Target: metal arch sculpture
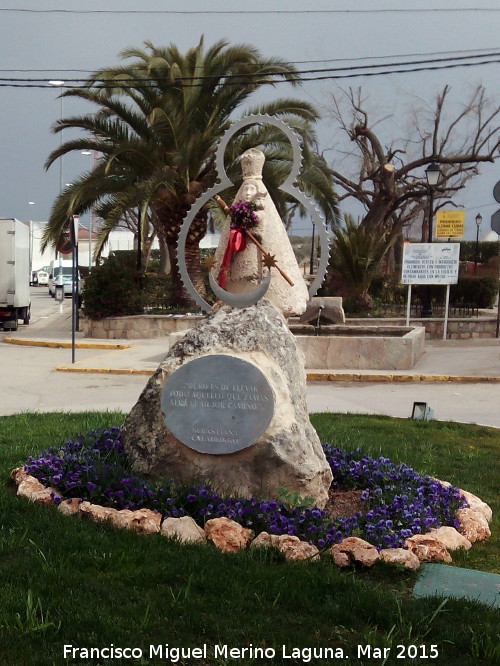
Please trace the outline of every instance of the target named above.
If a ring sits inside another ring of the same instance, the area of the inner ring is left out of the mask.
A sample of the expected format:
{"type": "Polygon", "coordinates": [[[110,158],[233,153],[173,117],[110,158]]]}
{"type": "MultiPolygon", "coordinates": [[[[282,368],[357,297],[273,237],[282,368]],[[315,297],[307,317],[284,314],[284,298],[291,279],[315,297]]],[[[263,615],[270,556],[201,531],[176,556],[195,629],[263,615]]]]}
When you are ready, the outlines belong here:
{"type": "MultiPolygon", "coordinates": [[[[185,257],[186,242],[190,227],[201,208],[215,195],[235,184],[229,179],[224,166],[224,154],[231,137],[245,127],[257,124],[269,124],[279,128],[291,142],[293,160],[290,173],[280,188],[292,196],[308,210],[319,234],[321,253],[317,276],[309,287],[309,298],[313,297],[321,285],[326,274],[329,256],[329,238],[323,217],[312,201],[295,184],[302,166],[302,150],[300,138],[291,127],[279,118],[263,114],[253,114],[236,121],[224,134],[217,148],[215,162],[218,178],[217,183],[199,196],[186,215],[181,226],[177,248],[179,270],[184,287],[196,303],[206,312],[210,312],[213,308],[199,293],[194,286],[188,273],[185,257]]],[[[215,293],[223,302],[234,307],[247,307],[263,297],[270,283],[271,275],[270,269],[268,274],[257,288],[243,294],[233,294],[216,285],[215,293]]],[[[209,278],[213,289],[215,281],[210,274],[209,278]]]]}

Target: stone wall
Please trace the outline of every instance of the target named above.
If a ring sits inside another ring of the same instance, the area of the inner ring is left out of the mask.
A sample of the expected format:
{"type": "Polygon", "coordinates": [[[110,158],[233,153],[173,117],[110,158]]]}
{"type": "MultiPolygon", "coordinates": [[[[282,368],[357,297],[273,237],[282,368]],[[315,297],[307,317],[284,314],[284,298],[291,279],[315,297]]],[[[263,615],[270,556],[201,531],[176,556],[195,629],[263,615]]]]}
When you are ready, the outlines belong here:
{"type": "Polygon", "coordinates": [[[109,317],[98,321],[94,321],[84,318],[80,320],[81,328],[86,338],[107,339],[149,339],[163,337],[179,331],[184,331],[194,326],[203,317],[195,315],[135,315],[137,316],[109,317]]]}
{"type": "MultiPolygon", "coordinates": [[[[448,319],[447,339],[461,339],[494,338],[496,335],[496,318],[478,318],[474,319],[448,319]]],[[[444,321],[440,319],[430,319],[426,321],[422,320],[418,323],[425,325],[426,331],[426,339],[442,339],[444,326],[444,321]]]]}
{"type": "MultiPolygon", "coordinates": [[[[86,338],[107,339],[148,339],[167,336],[178,331],[184,331],[195,325],[203,317],[196,315],[139,315],[123,317],[112,317],[97,321],[92,321],[84,318],[80,320],[81,328],[86,338]]],[[[448,339],[487,338],[494,338],[496,334],[496,317],[480,317],[471,319],[455,318],[449,318],[448,323],[448,339]]],[[[424,326],[426,330],[426,339],[442,339],[444,320],[431,318],[429,319],[410,319],[411,326],[424,326]]],[[[388,326],[405,326],[405,319],[401,318],[357,318],[348,318],[345,323],[351,326],[381,325],[388,326]]]]}
{"type": "MultiPolygon", "coordinates": [[[[463,339],[494,338],[496,335],[496,328],[497,322],[496,317],[478,317],[469,319],[459,318],[448,318],[447,339],[463,339]]],[[[423,326],[426,330],[426,339],[442,339],[443,335],[444,320],[440,318],[418,319],[410,319],[410,326],[423,326]]],[[[379,319],[352,319],[350,318],[346,320],[346,324],[363,326],[370,322],[371,325],[382,324],[385,326],[403,326],[407,323],[405,319],[385,319],[387,318],[379,319]]]]}

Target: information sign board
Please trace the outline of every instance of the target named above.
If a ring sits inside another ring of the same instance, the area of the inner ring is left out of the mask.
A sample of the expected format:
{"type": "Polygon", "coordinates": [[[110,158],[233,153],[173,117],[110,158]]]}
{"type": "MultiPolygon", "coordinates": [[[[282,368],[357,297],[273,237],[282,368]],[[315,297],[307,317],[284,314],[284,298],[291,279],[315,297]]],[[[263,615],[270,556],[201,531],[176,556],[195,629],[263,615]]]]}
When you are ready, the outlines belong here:
{"type": "Polygon", "coordinates": [[[402,284],[456,284],[458,280],[460,243],[405,243],[403,251],[402,284]]]}
{"type": "Polygon", "coordinates": [[[461,210],[439,210],[436,214],[436,238],[461,238],[464,236],[465,220],[465,211],[461,210]]]}

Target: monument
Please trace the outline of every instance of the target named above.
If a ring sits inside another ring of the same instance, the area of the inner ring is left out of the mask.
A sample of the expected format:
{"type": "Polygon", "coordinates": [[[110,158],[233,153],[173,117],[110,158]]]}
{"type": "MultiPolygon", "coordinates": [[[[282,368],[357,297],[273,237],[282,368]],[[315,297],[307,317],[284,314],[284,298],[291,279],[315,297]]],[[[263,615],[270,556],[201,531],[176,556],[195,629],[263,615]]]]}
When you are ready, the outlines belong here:
{"type": "Polygon", "coordinates": [[[282,222],[262,180],[263,152],[253,149],[242,155],[243,181],[231,207],[223,203],[228,215],[212,270],[211,282],[218,296],[226,303],[191,330],[172,348],[148,383],[124,424],[124,444],[135,472],[157,479],[209,483],[220,492],[247,497],[277,498],[282,490],[312,498],[319,507],[326,504],[332,476],[319,439],[309,420],[306,399],[306,378],[303,356],[288,328],[285,316],[305,312],[309,296],[282,222]]]}

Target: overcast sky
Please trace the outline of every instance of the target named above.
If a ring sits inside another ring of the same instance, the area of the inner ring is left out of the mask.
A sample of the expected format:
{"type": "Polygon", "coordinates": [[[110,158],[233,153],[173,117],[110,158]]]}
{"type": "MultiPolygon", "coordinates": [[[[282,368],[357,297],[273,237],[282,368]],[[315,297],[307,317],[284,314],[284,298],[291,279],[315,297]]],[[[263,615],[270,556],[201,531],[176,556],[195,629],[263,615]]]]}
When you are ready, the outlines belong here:
{"type": "MultiPolygon", "coordinates": [[[[208,45],[219,39],[255,45],[266,56],[276,56],[297,64],[298,69],[360,65],[360,58],[375,58],[375,63],[417,59],[450,56],[461,50],[466,55],[479,54],[481,50],[500,52],[500,7],[497,0],[435,0],[417,4],[404,0],[310,0],[306,11],[303,0],[254,0],[248,3],[225,0],[209,1],[133,0],[4,0],[0,5],[1,78],[0,97],[1,177],[0,217],[46,220],[59,189],[60,173],[57,163],[46,173],[42,164],[61,139],[51,133],[51,126],[61,115],[61,102],[54,87],[13,87],[12,78],[66,80],[85,77],[96,68],[117,64],[120,51],[129,46],[141,46],[146,39],[158,45],[176,44],[182,52],[197,44],[202,33],[208,45]],[[239,13],[235,6],[246,7],[239,13]]],[[[489,94],[499,102],[500,63],[402,74],[305,82],[299,90],[281,83],[265,96],[300,96],[326,109],[332,93],[341,87],[362,86],[377,113],[394,112],[394,133],[398,137],[405,122],[403,107],[409,98],[430,101],[445,84],[451,84],[458,105],[480,83],[485,85],[489,94]]],[[[466,208],[467,238],[475,238],[474,218],[479,211],[483,217],[482,234],[489,229],[490,216],[500,207],[493,199],[492,188],[500,178],[499,163],[482,167],[475,182],[453,200],[466,208]]],[[[320,148],[339,167],[338,133],[330,118],[325,117],[319,129],[320,148]]],[[[64,184],[91,167],[91,158],[78,154],[64,158],[62,176],[64,184]]],[[[93,110],[77,100],[66,99],[63,103],[64,117],[93,110]]]]}

